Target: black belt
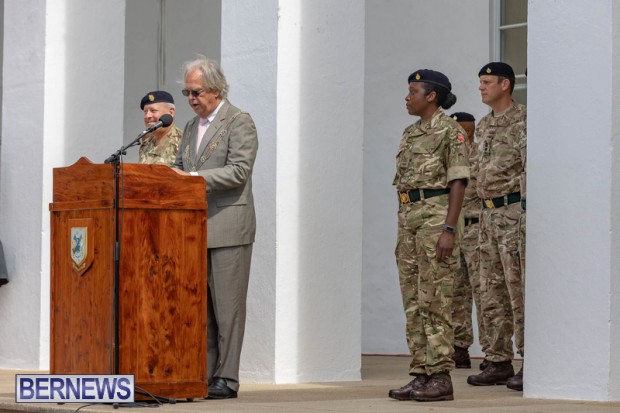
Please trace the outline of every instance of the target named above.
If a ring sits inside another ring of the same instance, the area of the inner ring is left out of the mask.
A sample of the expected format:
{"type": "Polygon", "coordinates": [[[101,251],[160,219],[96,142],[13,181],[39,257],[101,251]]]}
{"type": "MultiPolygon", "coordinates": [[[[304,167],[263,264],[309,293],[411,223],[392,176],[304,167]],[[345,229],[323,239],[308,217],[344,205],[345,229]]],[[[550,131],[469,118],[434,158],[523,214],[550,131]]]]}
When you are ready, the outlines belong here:
{"type": "Polygon", "coordinates": [[[526,209],[526,199],[521,199],[521,206],[524,212],[526,209]]]}
{"type": "Polygon", "coordinates": [[[398,194],[401,205],[420,201],[422,198],[421,193],[424,199],[430,198],[450,193],[449,187],[445,189],[414,189],[407,192],[398,192],[398,194]]]}
{"type": "Polygon", "coordinates": [[[497,208],[501,207],[518,202],[521,200],[520,192],[515,192],[505,196],[489,199],[483,199],[482,204],[483,208],[497,208]]]}
{"type": "Polygon", "coordinates": [[[479,223],[479,218],[477,217],[474,217],[470,218],[464,218],[464,226],[466,227],[470,225],[479,223]]]}

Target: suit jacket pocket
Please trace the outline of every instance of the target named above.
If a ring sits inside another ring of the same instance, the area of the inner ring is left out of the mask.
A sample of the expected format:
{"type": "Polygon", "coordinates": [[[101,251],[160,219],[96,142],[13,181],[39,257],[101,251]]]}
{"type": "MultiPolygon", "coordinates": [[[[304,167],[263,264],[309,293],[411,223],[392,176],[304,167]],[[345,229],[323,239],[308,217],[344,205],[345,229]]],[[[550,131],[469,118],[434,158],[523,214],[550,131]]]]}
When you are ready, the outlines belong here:
{"type": "Polygon", "coordinates": [[[247,204],[247,200],[245,195],[231,195],[233,196],[228,196],[215,199],[215,202],[218,207],[245,205],[247,204]]]}

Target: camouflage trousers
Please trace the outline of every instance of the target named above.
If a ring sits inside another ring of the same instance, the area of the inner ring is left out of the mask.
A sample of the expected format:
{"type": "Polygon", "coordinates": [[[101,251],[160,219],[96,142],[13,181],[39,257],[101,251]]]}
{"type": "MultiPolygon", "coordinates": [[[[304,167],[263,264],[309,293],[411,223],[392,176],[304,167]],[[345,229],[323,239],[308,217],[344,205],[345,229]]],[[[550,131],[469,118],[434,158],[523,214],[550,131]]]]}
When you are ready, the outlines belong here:
{"type": "Polygon", "coordinates": [[[514,356],[512,338],[514,333],[516,347],[520,354],[524,356],[524,294],[519,247],[519,224],[521,217],[521,206],[517,203],[502,207],[482,210],[480,224],[480,282],[482,314],[485,329],[488,339],[488,347],[486,351],[486,358],[490,361],[497,362],[511,360],[514,356]]]}
{"type": "Polygon", "coordinates": [[[464,227],[463,236],[460,243],[461,265],[455,276],[454,285],[452,311],[452,320],[455,338],[454,345],[468,349],[473,343],[472,308],[474,302],[476,307],[479,342],[484,352],[488,346],[488,341],[484,327],[480,298],[479,253],[479,224],[475,223],[464,227]]]}
{"type": "Polygon", "coordinates": [[[441,226],[445,221],[447,210],[447,195],[426,200],[422,203],[415,203],[402,206],[398,215],[398,236],[395,254],[399,273],[400,285],[406,319],[406,336],[412,359],[410,366],[410,374],[426,374],[430,375],[440,372],[448,372],[454,369],[454,362],[451,357],[453,353],[454,336],[451,320],[451,309],[454,274],[459,266],[458,235],[455,239],[455,246],[452,256],[442,261],[436,260],[436,245],[442,232],[441,226]]]}

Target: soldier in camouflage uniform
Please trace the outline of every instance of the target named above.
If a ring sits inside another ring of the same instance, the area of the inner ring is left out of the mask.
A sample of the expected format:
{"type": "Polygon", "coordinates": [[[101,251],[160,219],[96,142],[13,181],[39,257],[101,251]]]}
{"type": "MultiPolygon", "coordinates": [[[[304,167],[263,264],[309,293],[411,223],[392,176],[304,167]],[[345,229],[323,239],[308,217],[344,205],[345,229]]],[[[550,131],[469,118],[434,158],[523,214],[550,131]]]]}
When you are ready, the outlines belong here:
{"type": "Polygon", "coordinates": [[[485,333],[480,302],[479,255],[479,217],[481,210],[481,202],[476,190],[476,178],[478,166],[478,156],[474,141],[475,129],[475,119],[473,115],[463,112],[457,112],[449,115],[461,125],[467,134],[467,145],[469,153],[470,177],[465,193],[462,210],[464,218],[464,232],[460,243],[461,259],[461,266],[455,277],[452,316],[455,337],[453,358],[455,362],[456,368],[471,368],[471,360],[467,349],[473,344],[472,307],[475,302],[477,313],[477,322],[479,337],[479,342],[483,351],[487,349],[487,341],[485,333]]]}
{"type": "Polygon", "coordinates": [[[405,129],[396,158],[397,169],[393,184],[397,187],[400,203],[398,215],[398,238],[395,252],[406,319],[406,335],[412,358],[409,374],[416,377],[402,388],[390,390],[389,397],[400,400],[434,401],[454,399],[450,372],[455,367],[452,358],[454,336],[451,321],[451,303],[454,275],[459,266],[458,238],[462,229],[462,219],[458,221],[469,172],[465,133],[457,123],[442,112],[456,102],[448,78],[440,72],[424,69],[409,75],[409,93],[406,98],[406,106],[410,115],[419,116],[420,120],[405,129]]]}
{"type": "MultiPolygon", "coordinates": [[[[144,164],[157,164],[170,166],[174,163],[182,135],[182,130],[176,127],[174,123],[167,127],[161,127],[155,130],[150,134],[143,137],[139,151],[139,163],[144,164]]],[[[149,93],[142,98],[140,106],[144,113],[144,123],[147,128],[158,122],[160,117],[165,114],[169,114],[174,117],[175,107],[173,98],[168,92],[162,91],[154,91],[149,93]]]]}
{"type": "Polygon", "coordinates": [[[511,66],[501,62],[493,62],[484,66],[479,73],[482,101],[492,108],[492,112],[481,119],[477,127],[479,166],[477,181],[477,191],[483,206],[480,221],[480,269],[482,313],[488,340],[486,356],[490,363],[488,367],[479,374],[468,377],[468,383],[474,385],[494,385],[522,381],[522,369],[513,380],[514,372],[512,365],[513,351],[512,337],[514,333],[516,346],[520,354],[524,355],[524,293],[519,250],[519,223],[522,215],[520,185],[523,178],[525,163],[524,154],[526,146],[526,107],[512,100],[515,76],[511,66]]]}
{"type": "MultiPolygon", "coordinates": [[[[523,160],[524,170],[520,180],[521,202],[522,213],[519,222],[519,241],[518,245],[519,249],[520,267],[522,278],[522,290],[525,291],[525,280],[526,274],[525,270],[526,252],[526,164],[526,147],[524,144],[521,152],[521,156],[523,160]]],[[[507,387],[517,391],[523,391],[523,367],[521,367],[520,371],[514,376],[507,381],[507,387]]],[[[526,140],[526,127],[522,131],[522,136],[520,139],[525,142],[526,140]]],[[[522,330],[525,328],[522,325],[522,330]]]]}
{"type": "MultiPolygon", "coordinates": [[[[525,146],[522,151],[522,157],[524,161],[524,172],[522,176],[520,188],[521,192],[521,201],[522,213],[519,225],[520,229],[519,238],[519,249],[520,255],[521,269],[523,276],[523,285],[525,282],[525,263],[526,241],[526,170],[527,170],[526,153],[525,146]]],[[[525,128],[522,133],[525,135],[523,138],[524,140],[527,133],[525,128]]],[[[525,74],[527,77],[527,67],[525,70],[525,74]]]]}

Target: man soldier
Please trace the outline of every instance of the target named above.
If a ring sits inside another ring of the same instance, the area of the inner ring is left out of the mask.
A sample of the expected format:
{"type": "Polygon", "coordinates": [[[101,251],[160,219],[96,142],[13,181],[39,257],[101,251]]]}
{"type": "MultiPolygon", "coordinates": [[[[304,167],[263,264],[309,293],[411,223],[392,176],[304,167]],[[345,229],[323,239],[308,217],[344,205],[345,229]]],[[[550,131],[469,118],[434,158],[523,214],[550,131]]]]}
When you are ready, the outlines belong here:
{"type": "MultiPolygon", "coordinates": [[[[476,177],[478,166],[478,156],[474,141],[475,129],[475,117],[467,112],[457,112],[449,115],[461,125],[467,134],[466,142],[469,153],[470,179],[465,191],[462,212],[464,219],[464,230],[460,245],[461,259],[461,266],[455,276],[453,296],[452,319],[455,337],[453,358],[456,368],[471,368],[471,361],[468,349],[473,343],[472,311],[473,301],[476,305],[479,342],[484,352],[487,346],[487,341],[482,318],[482,312],[480,304],[479,251],[479,217],[481,209],[481,202],[476,190],[476,177]]],[[[488,362],[484,360],[482,367],[488,362]]]]}
{"type": "MultiPolygon", "coordinates": [[[[176,127],[174,121],[170,126],[159,128],[142,138],[141,145],[139,151],[139,163],[144,164],[157,164],[171,166],[175,161],[182,134],[182,130],[176,127]]],[[[144,123],[147,128],[157,123],[162,115],[168,114],[174,117],[175,109],[175,105],[172,95],[164,91],[152,91],[145,95],[141,100],[140,107],[144,113],[144,123]]]]}
{"type": "Polygon", "coordinates": [[[512,364],[513,352],[512,337],[514,333],[516,346],[520,354],[524,356],[524,294],[519,249],[519,223],[522,215],[520,185],[522,181],[525,167],[526,129],[526,107],[512,100],[515,78],[513,70],[507,63],[494,62],[484,65],[479,73],[479,88],[483,102],[493,110],[481,119],[477,126],[479,171],[477,177],[477,192],[482,201],[482,211],[480,217],[480,261],[481,301],[483,320],[488,340],[488,346],[485,352],[490,365],[479,374],[468,376],[467,383],[478,386],[504,384],[517,389],[522,388],[523,368],[513,380],[514,372],[512,364]]]}

